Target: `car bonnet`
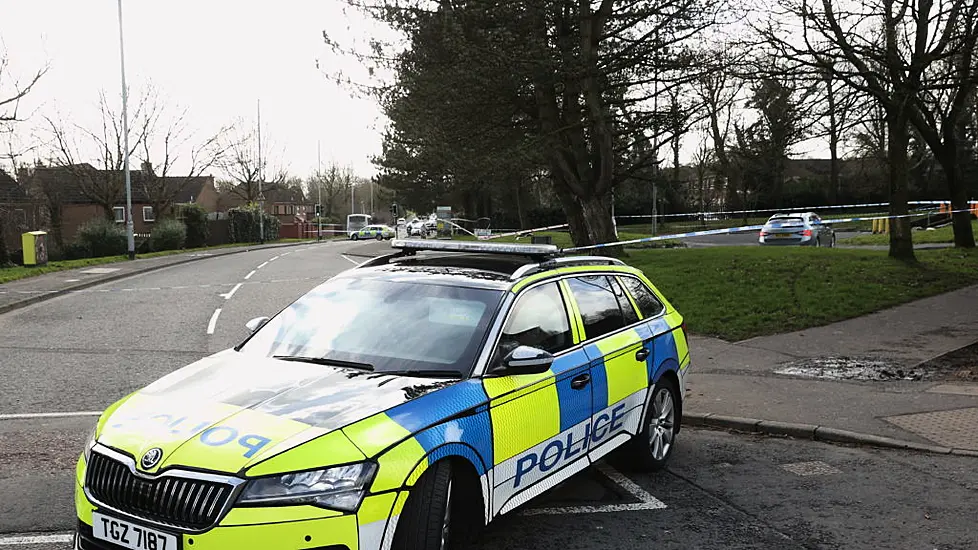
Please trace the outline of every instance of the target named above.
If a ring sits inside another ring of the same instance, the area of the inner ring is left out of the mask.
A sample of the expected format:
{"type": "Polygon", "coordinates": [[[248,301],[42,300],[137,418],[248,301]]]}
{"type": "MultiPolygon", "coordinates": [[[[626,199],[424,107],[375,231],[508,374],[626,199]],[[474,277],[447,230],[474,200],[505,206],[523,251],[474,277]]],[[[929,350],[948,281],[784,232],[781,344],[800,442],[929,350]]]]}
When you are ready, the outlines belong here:
{"type": "Polygon", "coordinates": [[[155,466],[144,470],[152,473],[171,467],[187,467],[200,470],[236,473],[310,441],[317,440],[316,466],[324,466],[361,460],[367,456],[339,429],[459,382],[455,380],[422,379],[254,357],[229,350],[196,362],[161,379],[131,396],[104,419],[97,438],[99,443],[133,456],[136,462],[150,449],[161,448],[162,457],[155,466]]]}

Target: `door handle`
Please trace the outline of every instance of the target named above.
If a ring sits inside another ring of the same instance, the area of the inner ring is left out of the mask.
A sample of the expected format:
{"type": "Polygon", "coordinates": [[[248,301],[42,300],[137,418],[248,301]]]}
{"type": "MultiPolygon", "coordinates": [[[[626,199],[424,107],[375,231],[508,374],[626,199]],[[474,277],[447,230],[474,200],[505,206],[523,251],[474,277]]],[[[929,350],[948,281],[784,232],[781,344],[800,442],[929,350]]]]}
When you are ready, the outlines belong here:
{"type": "Polygon", "coordinates": [[[650,353],[648,349],[643,348],[635,352],[635,357],[636,361],[645,361],[649,357],[650,353]]]}
{"type": "Polygon", "coordinates": [[[589,373],[584,373],[572,379],[571,384],[571,388],[577,390],[582,389],[589,384],[591,378],[589,373]]]}

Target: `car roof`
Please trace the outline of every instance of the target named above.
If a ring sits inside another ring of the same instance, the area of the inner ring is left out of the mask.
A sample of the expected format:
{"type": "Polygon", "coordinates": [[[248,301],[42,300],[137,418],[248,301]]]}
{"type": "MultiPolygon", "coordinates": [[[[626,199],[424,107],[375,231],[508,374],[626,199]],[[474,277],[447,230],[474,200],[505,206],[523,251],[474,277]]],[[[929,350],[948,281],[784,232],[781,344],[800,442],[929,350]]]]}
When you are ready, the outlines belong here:
{"type": "Polygon", "coordinates": [[[392,247],[401,251],[369,261],[341,275],[454,286],[507,290],[526,278],[556,270],[561,267],[587,265],[595,271],[614,271],[613,266],[626,266],[622,261],[613,258],[585,256],[559,256],[559,250],[553,245],[519,245],[479,242],[420,240],[416,241],[396,239],[392,243],[392,247]]]}

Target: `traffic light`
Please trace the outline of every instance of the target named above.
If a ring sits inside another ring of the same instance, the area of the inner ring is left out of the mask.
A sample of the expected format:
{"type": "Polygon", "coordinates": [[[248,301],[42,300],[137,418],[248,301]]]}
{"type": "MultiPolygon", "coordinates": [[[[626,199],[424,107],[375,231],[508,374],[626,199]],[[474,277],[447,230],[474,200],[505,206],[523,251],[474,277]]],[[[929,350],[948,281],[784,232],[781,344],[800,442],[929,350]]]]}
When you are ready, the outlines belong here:
{"type": "Polygon", "coordinates": [[[397,203],[393,203],[390,207],[390,214],[395,221],[398,217],[398,207],[397,203]]]}
{"type": "Polygon", "coordinates": [[[315,216],[318,218],[322,216],[322,205],[320,204],[316,204],[315,207],[315,216]]]}

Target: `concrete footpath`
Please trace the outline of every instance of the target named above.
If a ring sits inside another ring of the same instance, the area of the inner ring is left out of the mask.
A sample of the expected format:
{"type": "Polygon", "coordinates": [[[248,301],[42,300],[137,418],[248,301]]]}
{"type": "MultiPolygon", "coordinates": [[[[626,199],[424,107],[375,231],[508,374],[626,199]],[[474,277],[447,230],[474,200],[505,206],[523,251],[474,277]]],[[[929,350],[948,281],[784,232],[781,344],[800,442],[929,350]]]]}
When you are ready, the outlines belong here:
{"type": "Polygon", "coordinates": [[[862,317],[802,331],[729,343],[717,339],[692,336],[690,344],[694,368],[689,379],[685,419],[688,424],[847,442],[857,442],[978,456],[978,352],[950,361],[945,355],[978,342],[978,285],[928,298],[862,317]]]}
{"type": "MultiPolygon", "coordinates": [[[[295,242],[216,248],[186,253],[124,261],[54,272],[0,284],[0,314],[45,300],[58,295],[83,289],[143,273],[196,261],[257,250],[290,247],[317,244],[315,240],[295,242]]],[[[341,239],[340,241],[323,241],[323,243],[349,242],[341,239]]]]}

